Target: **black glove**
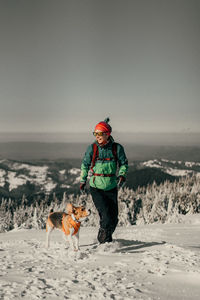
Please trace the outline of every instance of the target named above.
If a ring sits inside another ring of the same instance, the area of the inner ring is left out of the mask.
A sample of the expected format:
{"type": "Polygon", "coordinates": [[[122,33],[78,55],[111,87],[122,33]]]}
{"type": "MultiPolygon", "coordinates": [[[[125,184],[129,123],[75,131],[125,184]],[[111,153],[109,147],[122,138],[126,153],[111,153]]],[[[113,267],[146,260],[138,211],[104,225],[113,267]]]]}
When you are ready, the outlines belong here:
{"type": "Polygon", "coordinates": [[[118,179],[118,185],[117,183],[118,187],[119,188],[123,187],[124,183],[125,185],[126,178],[123,176],[119,176],[118,179]]]}
{"type": "Polygon", "coordinates": [[[84,192],[86,184],[86,182],[82,182],[81,184],[80,182],[80,191],[83,192],[84,192]]]}

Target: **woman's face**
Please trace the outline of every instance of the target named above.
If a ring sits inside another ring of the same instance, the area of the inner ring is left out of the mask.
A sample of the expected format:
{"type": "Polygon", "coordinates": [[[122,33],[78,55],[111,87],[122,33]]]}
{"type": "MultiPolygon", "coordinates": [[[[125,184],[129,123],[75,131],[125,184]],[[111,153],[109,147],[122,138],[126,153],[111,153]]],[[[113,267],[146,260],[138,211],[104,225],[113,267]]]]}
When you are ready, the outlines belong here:
{"type": "MultiPolygon", "coordinates": [[[[96,137],[96,141],[101,145],[102,144],[106,144],[108,140],[109,136],[108,135],[104,133],[102,136],[97,135],[96,137]]],[[[97,133],[102,131],[99,130],[94,131],[97,132],[97,133]]]]}

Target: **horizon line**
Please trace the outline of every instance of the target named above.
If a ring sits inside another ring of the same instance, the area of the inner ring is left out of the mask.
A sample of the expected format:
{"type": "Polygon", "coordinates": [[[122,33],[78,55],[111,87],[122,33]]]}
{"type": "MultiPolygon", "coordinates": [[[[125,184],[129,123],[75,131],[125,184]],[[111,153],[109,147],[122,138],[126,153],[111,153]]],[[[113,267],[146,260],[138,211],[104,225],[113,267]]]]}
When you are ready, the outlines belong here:
{"type": "MultiPolygon", "coordinates": [[[[0,131],[0,134],[80,134],[84,133],[87,134],[91,134],[91,132],[85,131],[42,131],[44,132],[36,131],[0,131]]],[[[200,131],[192,131],[188,130],[176,131],[139,131],[126,131],[122,130],[124,131],[114,131],[111,133],[115,134],[119,133],[136,134],[141,134],[145,133],[152,134],[161,134],[165,133],[176,134],[186,134],[184,133],[192,134],[190,133],[200,134],[200,131]]]]}

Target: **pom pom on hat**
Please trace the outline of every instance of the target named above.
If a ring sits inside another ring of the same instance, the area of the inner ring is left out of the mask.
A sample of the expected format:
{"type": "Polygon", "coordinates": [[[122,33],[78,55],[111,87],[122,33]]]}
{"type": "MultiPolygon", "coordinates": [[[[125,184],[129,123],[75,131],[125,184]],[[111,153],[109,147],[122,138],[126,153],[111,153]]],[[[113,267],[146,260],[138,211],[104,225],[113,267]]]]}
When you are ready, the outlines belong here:
{"type": "Polygon", "coordinates": [[[101,130],[99,131],[105,132],[109,135],[111,134],[112,130],[111,126],[107,123],[111,120],[109,118],[108,116],[105,120],[98,123],[95,128],[95,132],[97,130],[101,130]]]}
{"type": "Polygon", "coordinates": [[[108,116],[104,121],[105,123],[109,123],[110,122],[110,118],[108,116]]]}

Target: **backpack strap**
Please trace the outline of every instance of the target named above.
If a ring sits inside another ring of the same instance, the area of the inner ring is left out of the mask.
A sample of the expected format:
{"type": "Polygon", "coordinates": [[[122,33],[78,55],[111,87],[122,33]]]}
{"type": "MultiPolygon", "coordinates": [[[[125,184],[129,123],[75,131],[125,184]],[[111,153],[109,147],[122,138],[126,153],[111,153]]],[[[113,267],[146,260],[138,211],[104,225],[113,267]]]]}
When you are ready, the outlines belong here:
{"type": "MultiPolygon", "coordinates": [[[[98,158],[99,154],[98,147],[96,143],[93,143],[93,153],[91,165],[91,170],[93,173],[93,169],[95,165],[96,161],[98,158]]],[[[114,159],[116,162],[116,164],[118,160],[117,153],[117,143],[113,142],[112,147],[112,151],[114,158],[114,159]]],[[[102,159],[105,160],[112,160],[109,158],[104,158],[106,159],[102,159]]]]}
{"type": "Polygon", "coordinates": [[[117,143],[113,142],[112,147],[112,151],[114,158],[116,162],[118,161],[117,150],[117,143]]]}
{"type": "Polygon", "coordinates": [[[95,165],[97,159],[99,155],[98,147],[96,143],[93,143],[93,153],[91,165],[91,170],[93,173],[93,169],[95,165]]]}

